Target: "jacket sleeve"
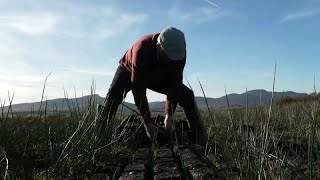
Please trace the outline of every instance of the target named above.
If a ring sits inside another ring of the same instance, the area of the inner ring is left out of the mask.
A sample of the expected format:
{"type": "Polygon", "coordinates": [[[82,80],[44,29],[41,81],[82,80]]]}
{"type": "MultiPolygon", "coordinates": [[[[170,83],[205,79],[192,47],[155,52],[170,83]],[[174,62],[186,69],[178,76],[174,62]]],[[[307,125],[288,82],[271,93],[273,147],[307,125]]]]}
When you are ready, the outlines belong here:
{"type": "Polygon", "coordinates": [[[132,91],[134,98],[135,103],[140,113],[143,117],[144,120],[148,120],[152,117],[151,116],[146,95],[147,84],[146,79],[145,77],[148,72],[148,60],[146,54],[146,50],[140,47],[136,47],[136,49],[131,50],[135,51],[132,56],[132,62],[131,73],[132,91]]]}
{"type": "Polygon", "coordinates": [[[169,83],[167,97],[165,108],[165,113],[169,115],[173,115],[176,109],[176,107],[181,95],[181,89],[183,81],[183,72],[185,65],[185,60],[182,62],[173,62],[175,63],[173,66],[173,71],[172,77],[169,81],[169,83]]]}

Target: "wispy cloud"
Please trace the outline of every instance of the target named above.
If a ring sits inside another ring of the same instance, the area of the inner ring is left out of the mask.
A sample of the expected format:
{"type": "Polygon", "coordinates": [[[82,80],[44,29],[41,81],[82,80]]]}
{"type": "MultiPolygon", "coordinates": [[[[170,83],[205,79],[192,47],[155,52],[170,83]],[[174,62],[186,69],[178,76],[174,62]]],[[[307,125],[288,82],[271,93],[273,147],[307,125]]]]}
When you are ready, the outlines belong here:
{"type": "Polygon", "coordinates": [[[4,31],[4,29],[8,32],[17,32],[29,35],[45,35],[49,33],[54,33],[57,35],[66,35],[73,38],[91,38],[104,40],[111,37],[115,36],[137,27],[148,20],[148,15],[143,13],[138,13],[126,11],[122,11],[106,5],[89,4],[79,3],[75,7],[73,3],[62,2],[57,2],[52,7],[47,4],[39,9],[25,10],[27,9],[15,9],[11,11],[6,11],[0,12],[0,31],[4,31]],[[55,8],[57,6],[60,8],[55,8]]]}
{"type": "MultiPolygon", "coordinates": [[[[106,85],[113,75],[116,68],[104,61],[114,57],[107,53],[113,45],[105,44],[104,41],[114,37],[137,30],[148,20],[148,15],[142,12],[138,13],[131,11],[125,11],[106,5],[76,3],[76,5],[59,1],[54,3],[36,3],[36,7],[28,8],[24,8],[19,1],[18,6],[12,5],[6,9],[1,7],[0,18],[0,99],[6,97],[9,90],[11,94],[15,91],[15,98],[14,103],[29,102],[33,99],[36,101],[40,100],[43,84],[46,76],[51,72],[46,89],[48,93],[48,98],[63,97],[63,90],[72,91],[75,85],[78,88],[79,94],[83,91],[90,89],[90,84],[94,78],[101,84],[100,92],[104,94],[107,89],[106,85]],[[86,66],[90,57],[95,60],[90,67],[86,66]],[[103,45],[105,48],[104,53],[100,51],[103,45]]],[[[113,65],[117,66],[116,61],[113,65]]]]}
{"type": "MultiPolygon", "coordinates": [[[[68,92],[72,94],[76,91],[76,94],[81,95],[83,94],[86,95],[90,94],[90,87],[93,79],[99,81],[97,88],[101,94],[105,94],[107,90],[107,87],[105,87],[105,81],[112,78],[110,77],[114,74],[114,70],[107,70],[110,68],[103,66],[95,70],[91,68],[87,69],[78,67],[73,67],[62,69],[57,69],[52,72],[48,79],[46,86],[45,96],[49,99],[60,97],[64,97],[64,91],[68,92]]],[[[26,102],[39,101],[41,97],[42,91],[46,76],[51,72],[43,73],[38,72],[30,65],[22,63],[13,63],[12,65],[6,66],[13,69],[15,66],[16,70],[14,71],[6,71],[5,68],[0,68],[1,71],[0,76],[0,98],[2,99],[7,98],[8,91],[11,94],[15,93],[14,103],[21,103],[26,102]]]]}
{"type": "Polygon", "coordinates": [[[320,14],[320,10],[314,10],[308,9],[310,10],[303,10],[301,11],[288,14],[281,19],[280,22],[281,23],[286,23],[292,21],[304,19],[309,18],[316,16],[320,14]]]}
{"type": "Polygon", "coordinates": [[[218,20],[231,14],[231,13],[221,8],[214,8],[206,6],[203,6],[201,7],[194,8],[190,11],[183,10],[181,9],[176,7],[171,9],[169,12],[169,16],[173,19],[175,19],[180,23],[188,23],[197,24],[206,23],[206,22],[218,20]]]}
{"type": "Polygon", "coordinates": [[[215,7],[219,7],[216,3],[212,3],[214,2],[207,0],[203,0],[206,2],[210,4],[215,7]]]}
{"type": "Polygon", "coordinates": [[[69,36],[75,38],[92,38],[98,40],[104,40],[108,38],[113,37],[120,34],[133,29],[144,23],[148,20],[148,14],[138,13],[122,12],[118,10],[107,7],[97,7],[84,7],[76,9],[77,10],[72,9],[63,13],[63,21],[60,28],[61,33],[69,36]]]}
{"type": "MultiPolygon", "coordinates": [[[[12,95],[15,94],[14,102],[20,103],[24,102],[29,101],[35,97],[41,97],[41,88],[44,82],[45,75],[40,73],[35,73],[33,67],[29,64],[22,61],[18,61],[12,60],[14,61],[0,61],[0,97],[2,100],[7,99],[8,101],[8,92],[12,95]]],[[[2,57],[0,53],[0,58],[2,57]]]]}
{"type": "Polygon", "coordinates": [[[0,27],[5,28],[13,30],[17,32],[24,33],[28,35],[43,35],[51,32],[54,31],[56,25],[58,21],[58,17],[54,15],[47,13],[30,13],[26,14],[18,14],[4,15],[0,15],[0,27]]]}

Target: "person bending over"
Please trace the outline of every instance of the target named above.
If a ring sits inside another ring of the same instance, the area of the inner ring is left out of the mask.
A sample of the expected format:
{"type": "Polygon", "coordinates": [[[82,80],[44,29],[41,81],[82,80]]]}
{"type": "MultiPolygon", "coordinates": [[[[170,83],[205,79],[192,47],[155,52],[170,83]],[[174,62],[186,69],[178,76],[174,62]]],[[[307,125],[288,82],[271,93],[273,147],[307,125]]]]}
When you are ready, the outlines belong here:
{"type": "Polygon", "coordinates": [[[193,91],[183,84],[183,72],[186,62],[186,43],[184,33],[175,27],[169,27],[162,30],[160,33],[144,35],[135,41],[133,45],[129,48],[120,60],[119,65],[116,71],[105,100],[101,113],[101,124],[103,124],[101,128],[105,128],[108,123],[114,118],[118,107],[122,102],[128,92],[132,91],[135,103],[142,117],[142,122],[149,138],[153,141],[158,132],[158,128],[152,122],[146,94],[147,89],[166,95],[164,128],[168,130],[172,130],[173,122],[173,118],[178,103],[183,108],[190,125],[191,133],[190,139],[195,143],[205,139],[205,130],[201,122],[193,91]]]}

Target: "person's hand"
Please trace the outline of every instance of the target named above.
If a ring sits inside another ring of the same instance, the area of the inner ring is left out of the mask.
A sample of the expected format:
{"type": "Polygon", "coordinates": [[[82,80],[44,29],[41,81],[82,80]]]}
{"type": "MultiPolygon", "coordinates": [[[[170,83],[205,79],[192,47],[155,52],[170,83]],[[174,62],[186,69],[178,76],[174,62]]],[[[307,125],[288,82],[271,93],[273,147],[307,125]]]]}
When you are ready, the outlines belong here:
{"type": "Polygon", "coordinates": [[[169,131],[170,131],[170,132],[174,130],[173,127],[173,117],[169,115],[166,115],[164,122],[164,128],[169,131]]]}
{"type": "Polygon", "coordinates": [[[147,136],[149,137],[152,142],[156,141],[158,133],[159,133],[159,128],[154,124],[150,122],[149,122],[145,124],[145,128],[147,136]]]}

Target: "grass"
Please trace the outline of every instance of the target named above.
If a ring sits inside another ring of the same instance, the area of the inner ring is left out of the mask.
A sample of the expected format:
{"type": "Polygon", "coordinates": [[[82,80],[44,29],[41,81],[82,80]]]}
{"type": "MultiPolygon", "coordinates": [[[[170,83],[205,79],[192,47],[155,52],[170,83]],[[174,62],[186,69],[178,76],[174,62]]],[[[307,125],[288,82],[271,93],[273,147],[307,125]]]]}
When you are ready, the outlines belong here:
{"type": "MultiPolygon", "coordinates": [[[[263,106],[239,108],[215,109],[207,109],[200,112],[206,128],[210,127],[209,138],[206,149],[206,155],[228,178],[236,174],[242,179],[313,179],[320,178],[320,109],[320,101],[318,97],[311,100],[300,101],[289,101],[285,103],[275,103],[271,106],[263,106]]],[[[90,176],[100,165],[117,157],[119,153],[125,151],[124,146],[112,144],[112,137],[104,137],[105,141],[99,141],[95,119],[95,99],[90,99],[87,107],[81,110],[77,104],[68,104],[69,112],[47,112],[45,107],[38,111],[29,112],[28,116],[10,111],[4,112],[5,103],[1,101],[0,130],[0,177],[6,179],[56,179],[60,177],[68,177],[85,178],[90,176]]],[[[124,114],[119,113],[117,119],[123,119],[124,114]]],[[[9,106],[11,105],[13,97],[9,96],[9,106]]],[[[44,100],[43,107],[47,104],[44,100]]],[[[183,113],[178,116],[184,117],[183,113]]]]}
{"type": "MultiPolygon", "coordinates": [[[[41,102],[42,105],[39,111],[34,111],[22,113],[17,113],[13,112],[11,106],[13,97],[9,96],[9,109],[5,112],[5,102],[1,102],[0,129],[0,177],[6,179],[55,179],[58,177],[70,177],[82,178],[87,177],[96,168],[96,164],[107,161],[113,157],[117,153],[112,146],[111,138],[97,133],[97,126],[95,117],[96,111],[96,102],[93,95],[88,101],[87,106],[81,110],[78,104],[70,104],[66,97],[65,105],[68,107],[69,111],[65,112],[53,111],[55,112],[47,112],[46,105],[46,101],[41,102]]],[[[106,127],[106,129],[111,129],[111,127],[106,127]]]]}
{"type": "Polygon", "coordinates": [[[320,133],[319,128],[315,128],[320,124],[319,115],[318,102],[310,102],[302,104],[290,104],[280,107],[276,105],[273,106],[273,111],[269,117],[269,107],[261,107],[214,111],[214,119],[217,124],[213,129],[211,135],[211,145],[216,141],[217,145],[217,152],[208,156],[217,163],[216,166],[224,166],[227,172],[237,171],[243,179],[249,179],[312,179],[319,178],[320,164],[320,133]],[[266,130],[266,123],[271,122],[266,130]],[[267,130],[269,137],[265,136],[267,130]]]}

